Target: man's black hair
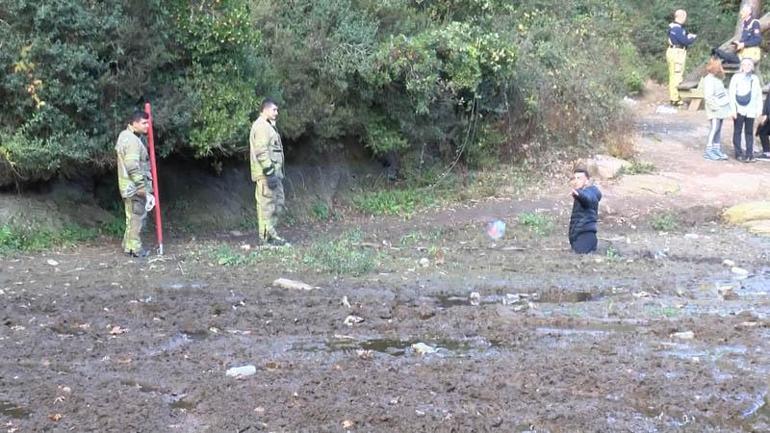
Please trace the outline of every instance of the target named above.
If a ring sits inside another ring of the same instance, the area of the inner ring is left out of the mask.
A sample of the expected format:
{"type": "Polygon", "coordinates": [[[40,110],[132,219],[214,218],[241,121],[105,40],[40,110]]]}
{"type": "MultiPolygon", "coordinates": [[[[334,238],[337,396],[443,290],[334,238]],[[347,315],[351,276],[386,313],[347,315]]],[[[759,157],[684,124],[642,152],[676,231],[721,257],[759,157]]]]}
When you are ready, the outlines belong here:
{"type": "Polygon", "coordinates": [[[588,171],[584,168],[580,167],[582,168],[576,168],[573,173],[583,173],[587,179],[590,179],[590,175],[588,171]]]}
{"type": "Polygon", "coordinates": [[[271,98],[265,98],[261,104],[260,109],[260,113],[270,106],[273,106],[278,107],[278,105],[276,101],[271,98]]]}
{"type": "Polygon", "coordinates": [[[128,120],[129,123],[134,123],[144,119],[148,119],[150,118],[149,114],[143,111],[139,110],[135,110],[130,116],[128,120]]]}

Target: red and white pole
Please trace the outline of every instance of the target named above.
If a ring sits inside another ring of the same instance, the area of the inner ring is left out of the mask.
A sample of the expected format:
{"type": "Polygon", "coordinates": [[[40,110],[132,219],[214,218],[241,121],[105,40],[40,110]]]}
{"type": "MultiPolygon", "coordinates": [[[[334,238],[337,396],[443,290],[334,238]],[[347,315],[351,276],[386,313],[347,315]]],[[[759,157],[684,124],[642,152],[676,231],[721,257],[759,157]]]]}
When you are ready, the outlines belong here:
{"type": "Polygon", "coordinates": [[[153,122],[150,102],[146,102],[145,105],[145,111],[149,116],[148,144],[149,148],[149,154],[151,166],[152,181],[155,200],[154,214],[155,218],[156,235],[158,246],[158,255],[163,255],[163,235],[162,228],[161,207],[160,194],[158,184],[158,176],[154,143],[153,122]]]}

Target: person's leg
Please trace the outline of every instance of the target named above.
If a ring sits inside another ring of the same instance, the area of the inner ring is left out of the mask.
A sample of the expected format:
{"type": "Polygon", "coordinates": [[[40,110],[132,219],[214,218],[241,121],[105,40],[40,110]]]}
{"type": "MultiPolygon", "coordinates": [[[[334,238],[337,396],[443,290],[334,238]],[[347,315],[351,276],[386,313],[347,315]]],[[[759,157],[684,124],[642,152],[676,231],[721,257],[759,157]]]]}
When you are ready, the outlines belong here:
{"type": "Polygon", "coordinates": [[[715,133],[713,147],[714,145],[714,150],[716,154],[720,160],[726,160],[728,159],[727,155],[723,152],[721,144],[721,132],[724,119],[718,118],[720,119],[715,119],[716,123],[716,129],[715,133]]]}
{"type": "Polygon", "coordinates": [[[710,119],[710,129],[707,140],[706,147],[704,153],[704,158],[712,160],[718,159],[718,154],[714,154],[715,147],[715,143],[718,139],[717,140],[718,124],[718,119],[710,119]]]}
{"type": "Polygon", "coordinates": [[[753,160],[753,141],[754,143],[753,132],[754,118],[746,117],[744,123],[744,136],[746,144],[746,156],[747,160],[753,160]]]}
{"type": "Polygon", "coordinates": [[[267,242],[274,231],[274,220],[275,206],[273,200],[273,191],[268,187],[266,178],[258,178],[256,182],[256,188],[255,192],[256,206],[258,221],[258,225],[259,237],[262,242],[267,242]]]}
{"type": "Polygon", "coordinates": [[[669,72],[669,89],[670,101],[676,104],[680,103],[680,97],[678,87],[681,83],[683,78],[684,66],[686,53],[683,49],[671,48],[667,48],[666,56],[669,72]]]}
{"type": "Polygon", "coordinates": [[[142,253],[141,230],[146,216],[145,203],[144,199],[136,196],[123,201],[128,204],[126,211],[127,211],[126,232],[124,236],[124,252],[138,254],[142,253]]]}
{"type": "Polygon", "coordinates": [[[742,131],[745,117],[737,113],[737,115],[734,122],[733,141],[735,156],[736,159],[740,159],[743,154],[741,147],[741,143],[742,131]]]}
{"type": "Polygon", "coordinates": [[[590,253],[596,250],[598,242],[597,237],[595,232],[585,232],[578,235],[574,242],[571,244],[573,251],[579,254],[585,254],[590,253]]]}

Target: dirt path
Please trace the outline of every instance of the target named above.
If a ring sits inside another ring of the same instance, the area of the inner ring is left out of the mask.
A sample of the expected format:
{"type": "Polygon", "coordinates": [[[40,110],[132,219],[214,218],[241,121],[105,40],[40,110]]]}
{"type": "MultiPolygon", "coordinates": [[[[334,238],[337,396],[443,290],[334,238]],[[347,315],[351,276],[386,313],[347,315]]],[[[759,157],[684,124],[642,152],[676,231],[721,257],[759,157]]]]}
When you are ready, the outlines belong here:
{"type": "Polygon", "coordinates": [[[703,161],[699,144],[707,133],[701,113],[654,114],[654,106],[643,100],[638,109],[640,159],[654,164],[659,172],[600,183],[605,196],[600,255],[577,257],[566,250],[565,227],[570,203],[566,187],[557,180],[535,197],[493,199],[420,214],[411,219],[384,218],[339,222],[338,234],[354,228],[363,237],[345,245],[316,233],[297,249],[245,253],[238,248],[251,237],[205,241],[187,240],[166,245],[171,254],[162,260],[128,261],[115,254],[115,242],[31,256],[2,258],[0,271],[0,431],[15,432],[571,432],[770,432],[769,383],[770,241],[717,222],[721,207],[748,199],[765,198],[770,163],[745,164],[703,161]],[[483,224],[494,217],[508,222],[505,239],[493,244],[483,232],[483,224]],[[319,289],[300,292],[270,287],[278,276],[302,280],[319,289]],[[655,231],[650,223],[665,210],[679,223],[666,232],[655,231]],[[229,367],[255,365],[256,373],[240,380],[225,376],[229,367]],[[315,269],[345,264],[364,271],[358,276],[315,269]],[[542,224],[527,226],[516,221],[523,212],[544,216],[542,224]],[[327,250],[336,244],[332,257],[297,252],[327,250]],[[739,269],[722,263],[731,259],[739,269]]]}

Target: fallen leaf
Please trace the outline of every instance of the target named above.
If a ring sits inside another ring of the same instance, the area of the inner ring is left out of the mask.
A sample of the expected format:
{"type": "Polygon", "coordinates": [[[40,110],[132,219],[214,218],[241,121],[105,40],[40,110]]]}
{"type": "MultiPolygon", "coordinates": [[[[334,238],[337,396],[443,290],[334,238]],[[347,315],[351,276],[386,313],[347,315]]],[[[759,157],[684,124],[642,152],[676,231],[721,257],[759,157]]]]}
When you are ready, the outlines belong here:
{"type": "Polygon", "coordinates": [[[63,415],[59,413],[55,413],[57,414],[51,414],[47,417],[52,421],[57,422],[63,418],[63,415]]]}
{"type": "Polygon", "coordinates": [[[348,429],[352,428],[355,424],[352,420],[344,420],[342,423],[342,427],[346,429],[348,429]]]}

